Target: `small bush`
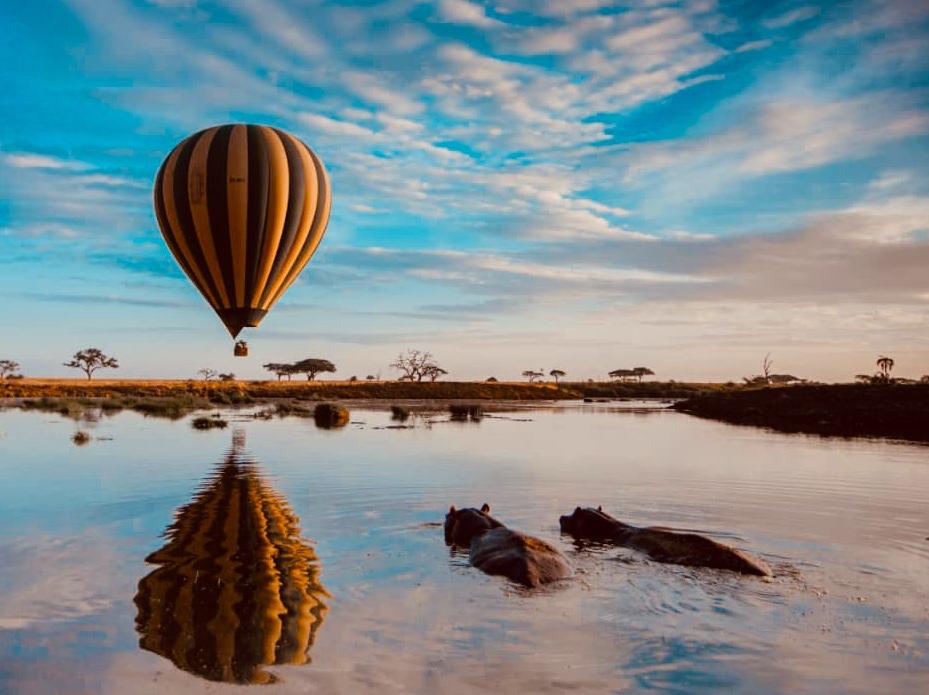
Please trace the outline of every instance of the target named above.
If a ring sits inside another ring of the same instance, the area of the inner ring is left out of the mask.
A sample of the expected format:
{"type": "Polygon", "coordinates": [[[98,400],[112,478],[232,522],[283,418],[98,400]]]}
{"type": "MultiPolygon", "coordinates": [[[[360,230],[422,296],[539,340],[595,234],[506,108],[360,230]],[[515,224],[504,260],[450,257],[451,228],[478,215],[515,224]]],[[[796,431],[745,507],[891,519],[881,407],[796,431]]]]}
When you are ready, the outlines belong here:
{"type": "Polygon", "coordinates": [[[85,431],[79,430],[73,434],[72,439],[71,437],[73,443],[78,446],[83,446],[90,442],[91,438],[90,434],[85,431]]]}

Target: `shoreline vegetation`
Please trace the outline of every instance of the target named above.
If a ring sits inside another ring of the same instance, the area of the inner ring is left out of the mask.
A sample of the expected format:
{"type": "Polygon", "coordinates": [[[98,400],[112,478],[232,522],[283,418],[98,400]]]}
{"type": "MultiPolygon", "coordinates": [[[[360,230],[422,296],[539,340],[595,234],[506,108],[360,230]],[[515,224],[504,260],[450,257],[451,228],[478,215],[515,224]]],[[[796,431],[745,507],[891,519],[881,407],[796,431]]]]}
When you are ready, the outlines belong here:
{"type": "Polygon", "coordinates": [[[149,416],[177,419],[194,412],[225,407],[267,406],[262,412],[280,416],[313,417],[314,406],[321,402],[365,402],[371,405],[408,407],[446,410],[450,405],[484,403],[484,410],[509,404],[571,400],[606,401],[615,399],[656,398],[681,398],[729,386],[717,384],[687,384],[676,382],[572,382],[568,383],[482,382],[339,381],[335,380],[291,381],[249,381],[114,379],[23,378],[0,381],[0,406],[54,412],[77,419],[91,410],[110,415],[123,410],[130,410],[149,416]]]}
{"type": "Polygon", "coordinates": [[[130,410],[149,416],[177,419],[194,412],[226,407],[267,406],[263,413],[280,416],[314,417],[314,407],[323,402],[364,402],[376,407],[390,407],[397,412],[425,409],[447,409],[456,404],[463,408],[494,409],[510,404],[570,400],[594,402],[635,399],[676,399],[671,408],[695,416],[740,425],[764,427],[783,432],[829,436],[883,438],[929,443],[929,384],[814,384],[763,387],[737,384],[662,382],[579,382],[543,383],[509,382],[309,381],[293,382],[263,381],[147,380],[18,379],[0,381],[0,406],[54,412],[77,419],[89,411],[99,410],[102,415],[130,410]]]}
{"type": "Polygon", "coordinates": [[[675,410],[696,416],[741,425],[764,427],[783,432],[812,434],[826,436],[882,438],[929,443],[929,384],[857,384],[801,385],[785,387],[751,388],[708,392],[676,403],[672,406],[675,410]]]}
{"type": "Polygon", "coordinates": [[[303,381],[244,381],[116,379],[58,379],[25,378],[0,381],[0,399],[71,398],[91,398],[114,400],[124,398],[147,399],[182,397],[229,405],[254,403],[269,399],[426,400],[537,401],[542,400],[571,400],[585,398],[683,398],[717,390],[739,387],[719,384],[693,384],[677,382],[563,382],[559,384],[547,382],[471,382],[347,381],[325,380],[303,381]]]}

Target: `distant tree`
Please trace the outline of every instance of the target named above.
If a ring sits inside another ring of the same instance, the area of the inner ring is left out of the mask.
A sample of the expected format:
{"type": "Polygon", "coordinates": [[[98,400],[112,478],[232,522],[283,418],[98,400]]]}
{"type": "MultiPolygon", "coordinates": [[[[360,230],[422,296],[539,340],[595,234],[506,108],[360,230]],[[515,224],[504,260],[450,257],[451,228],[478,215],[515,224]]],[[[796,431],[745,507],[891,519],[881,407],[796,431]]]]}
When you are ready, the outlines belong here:
{"type": "Polygon", "coordinates": [[[635,367],[632,371],[633,374],[638,380],[641,383],[643,377],[649,375],[654,375],[655,373],[650,369],[646,367],[635,367]]]}
{"type": "Polygon", "coordinates": [[[317,358],[309,358],[296,362],[292,366],[295,373],[305,373],[308,381],[315,380],[316,374],[323,372],[335,373],[336,369],[335,365],[328,360],[317,358]]]}
{"type": "Polygon", "coordinates": [[[79,369],[85,372],[88,380],[92,380],[92,374],[99,369],[111,368],[115,369],[119,367],[117,359],[106,355],[100,350],[96,348],[89,348],[76,352],[70,361],[62,364],[67,367],[79,369]]]}
{"type": "Polygon", "coordinates": [[[234,381],[236,378],[234,373],[218,373],[218,379],[223,382],[227,382],[234,381]]]}
{"type": "Polygon", "coordinates": [[[763,360],[762,371],[762,375],[765,383],[770,383],[770,372],[773,365],[773,361],[771,357],[770,353],[767,353],[763,360]]]}
{"type": "Polygon", "coordinates": [[[373,381],[376,379],[374,375],[370,375],[370,374],[365,377],[365,379],[368,381],[373,381]]]}
{"type": "Polygon", "coordinates": [[[892,358],[885,356],[880,356],[876,361],[876,363],[881,372],[881,376],[883,380],[889,382],[890,380],[890,375],[895,363],[892,358]]]}
{"type": "Polygon", "coordinates": [[[496,377],[490,376],[492,377],[490,377],[486,379],[486,383],[497,383],[498,381],[496,377]]]}
{"type": "Polygon", "coordinates": [[[608,375],[612,378],[617,378],[622,381],[626,381],[627,379],[635,377],[635,372],[630,369],[618,369],[611,371],[608,375]]]}
{"type": "Polygon", "coordinates": [[[356,382],[358,381],[358,377],[354,375],[349,378],[349,382],[356,382]]]}
{"type": "Polygon", "coordinates": [[[424,371],[424,376],[429,378],[431,382],[434,382],[440,377],[448,374],[447,370],[444,369],[436,365],[432,365],[427,367],[424,371]]]}
{"type": "Polygon", "coordinates": [[[16,373],[20,367],[18,363],[12,360],[5,360],[0,360],[0,379],[4,379],[16,373]]]}
{"type": "Polygon", "coordinates": [[[858,374],[854,377],[856,382],[863,383],[872,383],[873,379],[872,375],[866,374],[858,374]]]}
{"type": "Polygon", "coordinates": [[[205,368],[198,370],[198,374],[202,376],[205,381],[209,381],[215,379],[218,375],[217,371],[209,368],[205,368]]]}
{"type": "Polygon", "coordinates": [[[522,376],[527,377],[530,383],[534,383],[535,380],[544,376],[544,373],[540,371],[530,370],[526,370],[522,372],[522,376]]]}
{"type": "Polygon", "coordinates": [[[565,376],[566,372],[562,370],[558,369],[554,369],[549,372],[549,375],[553,377],[557,385],[560,378],[565,376]]]}
{"type": "Polygon", "coordinates": [[[287,376],[289,381],[293,372],[293,365],[286,363],[268,363],[263,365],[264,369],[277,375],[278,381],[280,381],[283,376],[287,376]]]}
{"type": "Polygon", "coordinates": [[[401,353],[397,358],[390,366],[392,368],[402,372],[402,376],[398,379],[401,381],[412,381],[421,382],[423,378],[431,375],[434,369],[442,369],[435,361],[431,353],[409,349],[405,354],[401,353]]]}

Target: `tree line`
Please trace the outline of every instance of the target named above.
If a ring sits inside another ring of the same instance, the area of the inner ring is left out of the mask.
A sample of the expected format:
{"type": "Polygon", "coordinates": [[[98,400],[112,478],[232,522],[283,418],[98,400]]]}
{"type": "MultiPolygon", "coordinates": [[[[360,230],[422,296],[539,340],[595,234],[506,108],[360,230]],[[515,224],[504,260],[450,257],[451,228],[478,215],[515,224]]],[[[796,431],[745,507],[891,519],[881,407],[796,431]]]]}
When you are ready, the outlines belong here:
{"type": "MultiPolygon", "coordinates": [[[[390,367],[400,373],[399,381],[421,382],[425,380],[434,382],[449,372],[440,366],[431,352],[411,349],[399,354],[390,367]]],[[[308,381],[313,381],[319,373],[335,373],[337,369],[334,363],[327,359],[319,358],[306,358],[297,361],[286,363],[273,362],[262,365],[264,369],[276,375],[279,381],[286,377],[290,380],[294,374],[305,375],[308,381]]],[[[119,368],[118,360],[95,347],[76,351],[70,360],[61,364],[67,367],[81,370],[90,381],[97,370],[119,368]]],[[[878,369],[875,374],[857,374],[854,379],[860,383],[876,384],[909,383],[929,383],[929,373],[918,380],[890,376],[896,363],[891,357],[880,355],[875,362],[878,369]]],[[[769,352],[762,361],[762,374],[742,378],[747,386],[809,382],[792,375],[772,373],[773,361],[769,352]]],[[[648,367],[618,368],[607,373],[610,378],[626,382],[634,380],[640,382],[646,376],[652,376],[656,373],[648,367]]],[[[19,363],[10,359],[0,359],[0,380],[23,378],[19,363]]],[[[210,368],[202,368],[197,373],[205,380],[233,381],[237,377],[232,373],[223,373],[210,368]]],[[[531,384],[545,376],[544,370],[527,369],[521,373],[531,384]]],[[[552,369],[547,373],[557,384],[568,373],[561,369],[552,369]]],[[[365,380],[371,381],[380,380],[380,376],[368,375],[365,380]]],[[[496,377],[489,377],[486,382],[497,382],[496,377]]],[[[358,377],[352,376],[349,381],[357,381],[358,377]]]]}

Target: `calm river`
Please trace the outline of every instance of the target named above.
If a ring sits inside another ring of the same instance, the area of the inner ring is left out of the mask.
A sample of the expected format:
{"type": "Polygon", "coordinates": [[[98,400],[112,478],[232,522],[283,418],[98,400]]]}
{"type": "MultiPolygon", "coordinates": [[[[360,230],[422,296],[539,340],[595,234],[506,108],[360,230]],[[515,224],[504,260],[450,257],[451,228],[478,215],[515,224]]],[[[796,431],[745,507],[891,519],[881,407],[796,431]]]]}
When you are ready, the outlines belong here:
{"type": "Polygon", "coordinates": [[[344,430],[319,430],[309,419],[253,419],[246,411],[230,412],[227,430],[195,431],[188,418],[174,422],[127,413],[80,423],[57,415],[11,410],[0,411],[0,693],[181,693],[232,689],[237,682],[260,682],[264,692],[492,692],[515,693],[640,691],[693,692],[925,693],[929,671],[929,446],[784,435],[704,421],[673,412],[571,404],[497,414],[476,423],[447,423],[445,415],[412,418],[407,429],[389,429],[389,412],[356,409],[344,430]],[[657,564],[629,550],[578,548],[558,531],[558,515],[596,504],[628,523],[696,529],[762,556],[776,571],[773,581],[657,564]],[[535,593],[471,569],[465,556],[448,552],[439,526],[449,505],[478,506],[487,501],[502,522],[555,543],[575,565],[575,578],[535,593]],[[77,428],[90,432],[91,442],[78,447],[70,440],[77,428]]]}

